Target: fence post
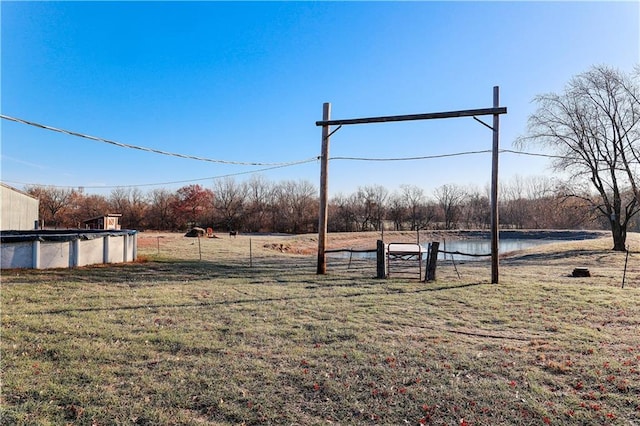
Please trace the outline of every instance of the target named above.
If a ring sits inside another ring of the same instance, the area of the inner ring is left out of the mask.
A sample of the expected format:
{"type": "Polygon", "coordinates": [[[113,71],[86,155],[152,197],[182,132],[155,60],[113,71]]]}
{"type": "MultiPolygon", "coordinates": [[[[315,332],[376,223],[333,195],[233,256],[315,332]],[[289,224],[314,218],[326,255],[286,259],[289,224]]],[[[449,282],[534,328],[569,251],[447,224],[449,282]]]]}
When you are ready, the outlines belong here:
{"type": "Polygon", "coordinates": [[[432,242],[430,245],[430,250],[428,258],[427,268],[426,275],[425,279],[427,282],[436,280],[436,271],[438,252],[439,246],[439,242],[432,242]]]}
{"type": "Polygon", "coordinates": [[[376,254],[377,264],[377,277],[382,279],[387,277],[386,265],[385,252],[385,245],[383,240],[377,240],[376,254]]]}

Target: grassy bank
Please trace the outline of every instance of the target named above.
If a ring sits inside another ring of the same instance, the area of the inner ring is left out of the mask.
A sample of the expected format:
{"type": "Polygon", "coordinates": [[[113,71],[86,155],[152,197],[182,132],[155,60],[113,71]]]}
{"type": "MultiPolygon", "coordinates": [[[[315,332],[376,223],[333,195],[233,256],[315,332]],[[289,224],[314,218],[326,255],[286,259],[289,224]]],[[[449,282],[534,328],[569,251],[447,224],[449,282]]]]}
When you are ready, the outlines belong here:
{"type": "Polygon", "coordinates": [[[375,265],[346,266],[333,260],[326,276],[316,276],[314,256],[289,254],[312,237],[247,237],[194,240],[172,235],[153,236],[139,246],[145,262],[54,271],[2,271],[2,424],[147,424],[151,425],[256,424],[627,424],[640,422],[640,253],[631,252],[626,288],[620,288],[624,255],[607,251],[608,241],[598,240],[558,244],[512,255],[502,261],[500,285],[489,284],[489,269],[484,261],[440,266],[438,282],[425,284],[409,278],[378,280],[372,278],[375,265]],[[567,277],[574,266],[589,266],[592,278],[567,277]]]}

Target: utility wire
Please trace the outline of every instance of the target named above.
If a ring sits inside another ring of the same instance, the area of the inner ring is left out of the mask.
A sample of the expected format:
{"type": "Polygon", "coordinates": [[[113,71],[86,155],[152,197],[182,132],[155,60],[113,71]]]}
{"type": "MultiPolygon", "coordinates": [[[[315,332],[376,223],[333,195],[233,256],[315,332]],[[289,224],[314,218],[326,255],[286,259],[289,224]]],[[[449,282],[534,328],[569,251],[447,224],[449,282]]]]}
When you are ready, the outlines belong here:
{"type": "MultiPolygon", "coordinates": [[[[363,161],[374,161],[378,162],[391,161],[406,161],[419,160],[432,159],[479,154],[491,153],[493,150],[482,150],[480,151],[470,151],[453,153],[436,155],[412,157],[388,158],[375,158],[353,157],[332,157],[331,160],[340,160],[363,161]]],[[[505,149],[501,149],[498,153],[508,153],[549,158],[558,158],[562,159],[567,157],[552,155],[505,149]]]]}
{"type": "Polygon", "coordinates": [[[411,157],[389,158],[373,158],[351,157],[332,157],[331,160],[340,160],[363,161],[376,161],[380,162],[385,161],[405,161],[418,160],[433,159],[449,157],[468,155],[476,154],[491,153],[491,150],[484,150],[480,151],[471,151],[455,153],[436,155],[427,156],[411,157]]]}
{"type": "MultiPolygon", "coordinates": [[[[136,187],[145,187],[178,184],[209,180],[213,180],[261,172],[281,168],[318,161],[320,157],[282,164],[255,170],[201,178],[197,178],[185,180],[153,183],[135,184],[121,185],[101,186],[79,185],[84,188],[95,189],[129,188],[136,187]]],[[[393,158],[371,158],[349,157],[333,157],[329,160],[373,161],[371,162],[392,161],[404,161],[433,159],[460,156],[490,153],[493,150],[483,150],[481,151],[471,151],[445,154],[428,156],[393,158]]],[[[552,158],[566,158],[561,156],[543,154],[503,149],[498,152],[552,158]]],[[[46,186],[56,188],[75,188],[78,186],[69,186],[47,185],[10,181],[6,180],[6,182],[15,184],[33,186],[46,186]]]]}
{"type": "MultiPolygon", "coordinates": [[[[143,187],[176,184],[218,179],[260,172],[317,161],[320,157],[315,157],[299,161],[275,163],[251,162],[242,162],[213,159],[182,154],[169,152],[146,147],[122,143],[102,138],[50,126],[6,115],[0,113],[0,118],[11,121],[47,130],[109,144],[124,148],[132,149],[180,158],[224,164],[252,166],[271,166],[265,168],[251,171],[241,172],[209,177],[166,182],[108,186],[81,186],[85,188],[99,189],[143,187]]],[[[479,151],[470,151],[436,155],[411,157],[387,158],[372,158],[339,156],[330,158],[332,160],[368,161],[373,162],[410,161],[443,158],[468,155],[491,153],[493,150],[483,150],[479,151]]],[[[509,153],[550,158],[565,158],[560,156],[534,153],[504,149],[499,153],[509,153]]],[[[75,186],[67,186],[45,185],[57,188],[75,188],[75,186]]],[[[40,185],[17,182],[6,181],[14,184],[31,185],[40,185]]]]}
{"type": "MultiPolygon", "coordinates": [[[[0,118],[43,129],[114,145],[123,148],[134,149],[163,155],[172,156],[180,158],[224,164],[255,166],[274,166],[276,167],[294,165],[317,160],[317,157],[310,158],[305,160],[290,162],[271,163],[257,162],[243,162],[213,159],[182,154],[169,152],[151,148],[117,142],[115,141],[58,128],[18,118],[0,114],[0,118]]],[[[406,161],[430,159],[488,153],[493,152],[490,150],[484,150],[480,151],[471,151],[438,155],[411,157],[389,158],[338,157],[332,157],[331,160],[372,161],[406,161]]],[[[566,158],[561,156],[533,153],[505,149],[501,149],[499,153],[511,153],[523,155],[536,156],[548,158],[566,158]]],[[[203,180],[207,178],[193,180],[203,180]]]]}
{"type": "MultiPolygon", "coordinates": [[[[281,163],[247,162],[233,161],[213,159],[182,154],[159,150],[157,149],[122,143],[115,141],[58,128],[18,118],[0,114],[0,118],[11,121],[39,128],[69,135],[109,144],[123,148],[134,149],[147,152],[186,159],[223,164],[250,166],[285,166],[299,164],[299,161],[281,163]]],[[[303,161],[314,161],[318,157],[314,157],[303,161]]]]}
{"type": "Polygon", "coordinates": [[[79,185],[73,186],[51,185],[47,184],[47,185],[19,182],[5,180],[5,182],[22,185],[31,186],[43,186],[57,188],[66,188],[71,189],[81,187],[91,189],[107,189],[122,188],[145,187],[178,184],[201,181],[208,180],[215,180],[242,175],[251,174],[276,169],[288,167],[295,165],[303,164],[319,160],[315,158],[313,159],[303,160],[296,162],[289,163],[255,170],[228,174],[209,177],[167,182],[151,183],[138,184],[120,185],[96,186],[79,185]]]}
{"type": "Polygon", "coordinates": [[[522,151],[512,150],[506,149],[502,149],[498,152],[503,153],[510,153],[523,155],[532,156],[542,157],[546,158],[565,159],[569,157],[567,157],[558,155],[554,155],[538,153],[534,153],[522,151]]]}

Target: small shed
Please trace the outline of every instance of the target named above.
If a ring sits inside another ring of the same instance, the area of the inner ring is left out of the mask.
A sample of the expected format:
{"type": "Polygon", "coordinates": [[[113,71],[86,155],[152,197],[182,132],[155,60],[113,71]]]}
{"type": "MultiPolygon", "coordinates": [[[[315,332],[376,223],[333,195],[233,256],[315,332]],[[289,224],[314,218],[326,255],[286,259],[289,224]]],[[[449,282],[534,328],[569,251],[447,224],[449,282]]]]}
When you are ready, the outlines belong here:
{"type": "Polygon", "coordinates": [[[121,226],[119,221],[123,214],[104,214],[106,215],[96,217],[83,221],[84,226],[85,224],[85,229],[113,230],[120,230],[121,226]]]}
{"type": "Polygon", "coordinates": [[[39,218],[39,200],[24,192],[0,182],[1,201],[0,226],[0,230],[33,230],[37,225],[39,218]]]}

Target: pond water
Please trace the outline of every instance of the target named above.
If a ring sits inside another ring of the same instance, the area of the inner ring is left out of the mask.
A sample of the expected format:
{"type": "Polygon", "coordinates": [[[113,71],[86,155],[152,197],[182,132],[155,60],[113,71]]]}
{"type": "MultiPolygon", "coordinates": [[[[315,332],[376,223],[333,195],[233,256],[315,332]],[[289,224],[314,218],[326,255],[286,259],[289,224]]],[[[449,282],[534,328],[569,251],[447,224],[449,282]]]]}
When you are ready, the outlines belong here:
{"type": "MultiPolygon", "coordinates": [[[[458,254],[451,254],[439,253],[438,258],[442,260],[462,260],[466,261],[489,260],[491,251],[491,241],[488,239],[468,239],[464,240],[456,240],[440,241],[439,251],[457,252],[475,255],[488,255],[483,257],[473,256],[466,256],[458,254]]],[[[499,240],[499,254],[530,248],[535,246],[564,241],[562,240],[540,239],[530,239],[507,238],[499,240]]],[[[369,252],[367,253],[354,253],[350,256],[356,258],[376,259],[376,252],[369,252]]],[[[350,253],[345,252],[332,254],[338,257],[349,257],[350,253]]],[[[424,248],[423,259],[428,251],[428,243],[420,243],[424,248]]]]}
{"type": "MultiPolygon", "coordinates": [[[[446,259],[450,259],[459,260],[474,260],[489,259],[491,251],[491,241],[486,239],[479,239],[475,240],[461,240],[441,241],[438,249],[453,252],[458,252],[476,255],[485,254],[487,257],[473,257],[454,254],[446,254],[446,259]]],[[[526,249],[532,247],[551,243],[560,242],[560,240],[536,239],[500,239],[498,246],[499,254],[526,249]]],[[[438,259],[445,259],[445,253],[439,253],[438,259]]],[[[426,250],[427,244],[423,244],[426,250]]]]}

